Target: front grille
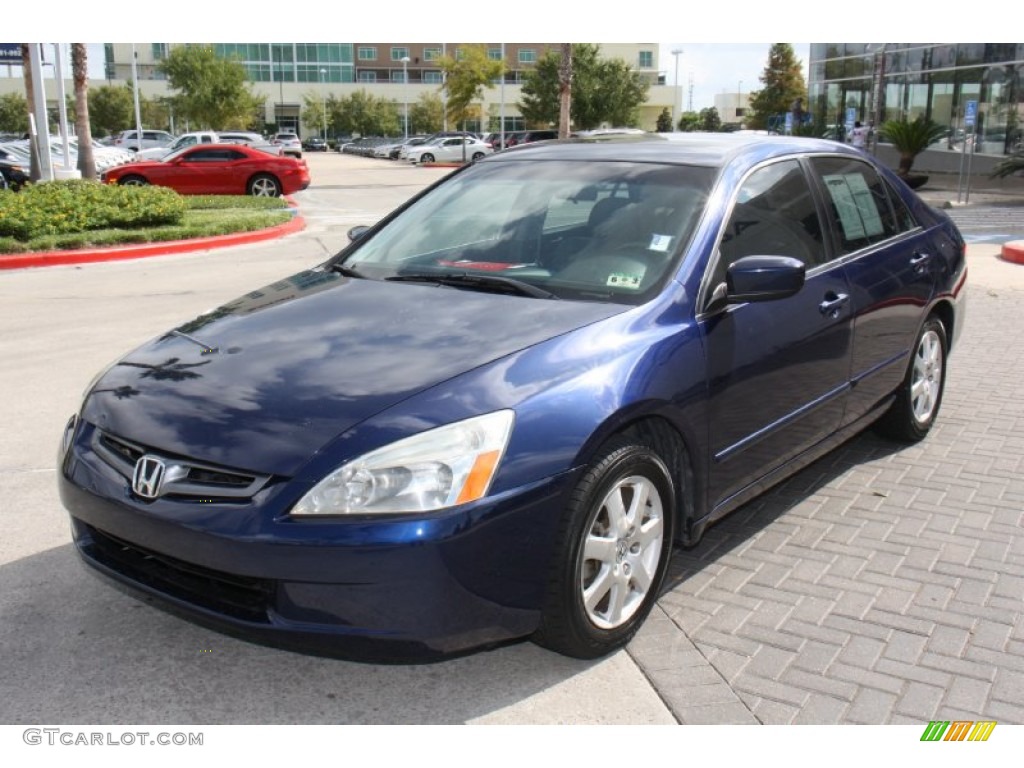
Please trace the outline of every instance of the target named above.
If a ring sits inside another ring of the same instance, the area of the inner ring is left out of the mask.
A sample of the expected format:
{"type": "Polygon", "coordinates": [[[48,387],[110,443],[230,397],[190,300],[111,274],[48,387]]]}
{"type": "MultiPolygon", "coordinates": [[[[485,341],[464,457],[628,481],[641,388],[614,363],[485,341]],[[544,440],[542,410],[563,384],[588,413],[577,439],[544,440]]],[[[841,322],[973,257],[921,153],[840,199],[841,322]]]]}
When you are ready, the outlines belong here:
{"type": "Polygon", "coordinates": [[[105,433],[100,433],[100,444],[114,454],[121,457],[133,466],[144,453],[142,449],[135,445],[124,441],[105,433]]]}
{"type": "Polygon", "coordinates": [[[83,543],[82,550],[87,557],[135,582],[167,595],[225,616],[255,623],[269,624],[268,611],[273,602],[274,582],[270,580],[233,575],[182,561],[127,542],[90,526],[85,526],[90,540],[83,543]]]}
{"type": "Polygon", "coordinates": [[[271,480],[270,476],[244,472],[180,458],[169,457],[153,449],[96,429],[92,444],[98,456],[131,483],[137,462],[144,456],[152,456],[159,459],[169,468],[174,470],[166,473],[166,481],[159,495],[183,501],[216,502],[236,503],[248,501],[271,480]]]}

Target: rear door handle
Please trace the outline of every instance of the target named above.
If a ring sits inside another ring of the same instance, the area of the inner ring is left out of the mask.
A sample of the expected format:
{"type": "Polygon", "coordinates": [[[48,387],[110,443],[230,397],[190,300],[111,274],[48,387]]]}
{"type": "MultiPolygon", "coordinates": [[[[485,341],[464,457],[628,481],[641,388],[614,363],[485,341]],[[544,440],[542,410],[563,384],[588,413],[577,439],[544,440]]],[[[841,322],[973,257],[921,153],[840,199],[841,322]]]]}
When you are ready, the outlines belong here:
{"type": "Polygon", "coordinates": [[[916,273],[920,275],[926,273],[929,269],[929,263],[931,259],[931,253],[915,253],[910,260],[910,264],[916,273]]]}
{"type": "Polygon", "coordinates": [[[843,306],[847,304],[849,300],[849,294],[837,294],[832,291],[830,291],[825,294],[824,300],[819,306],[819,310],[822,315],[829,317],[833,319],[838,318],[843,306]]]}

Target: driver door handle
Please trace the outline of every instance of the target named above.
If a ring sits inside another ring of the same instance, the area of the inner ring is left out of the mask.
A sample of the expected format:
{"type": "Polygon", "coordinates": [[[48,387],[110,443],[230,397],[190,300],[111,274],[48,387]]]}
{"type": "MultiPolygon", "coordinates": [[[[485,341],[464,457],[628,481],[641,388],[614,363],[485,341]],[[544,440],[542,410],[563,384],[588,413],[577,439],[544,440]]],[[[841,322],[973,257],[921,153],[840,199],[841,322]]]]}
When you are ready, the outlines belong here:
{"type": "Polygon", "coordinates": [[[838,294],[829,290],[826,294],[821,304],[819,304],[819,311],[825,316],[834,319],[838,318],[843,306],[847,304],[849,300],[849,294],[838,294]]]}

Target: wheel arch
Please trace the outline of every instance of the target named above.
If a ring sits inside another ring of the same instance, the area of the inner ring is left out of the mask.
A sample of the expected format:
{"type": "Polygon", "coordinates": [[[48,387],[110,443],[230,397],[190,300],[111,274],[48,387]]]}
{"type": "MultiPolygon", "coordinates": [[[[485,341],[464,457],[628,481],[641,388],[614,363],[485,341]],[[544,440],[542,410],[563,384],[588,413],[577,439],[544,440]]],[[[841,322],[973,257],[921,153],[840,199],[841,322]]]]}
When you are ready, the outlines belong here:
{"type": "Polygon", "coordinates": [[[633,415],[629,420],[607,425],[603,429],[597,430],[578,455],[577,465],[588,465],[608,442],[620,436],[635,440],[654,449],[666,463],[676,483],[677,496],[674,506],[676,518],[675,534],[677,541],[686,546],[694,545],[699,538],[701,529],[695,527],[695,522],[703,517],[699,509],[699,502],[704,491],[701,474],[694,460],[696,439],[685,436],[686,430],[662,413],[649,412],[633,415]]]}
{"type": "Polygon", "coordinates": [[[946,333],[947,347],[947,354],[952,349],[956,335],[959,330],[956,326],[955,310],[952,304],[946,300],[941,300],[934,305],[929,312],[928,317],[936,317],[942,324],[946,333]]]}

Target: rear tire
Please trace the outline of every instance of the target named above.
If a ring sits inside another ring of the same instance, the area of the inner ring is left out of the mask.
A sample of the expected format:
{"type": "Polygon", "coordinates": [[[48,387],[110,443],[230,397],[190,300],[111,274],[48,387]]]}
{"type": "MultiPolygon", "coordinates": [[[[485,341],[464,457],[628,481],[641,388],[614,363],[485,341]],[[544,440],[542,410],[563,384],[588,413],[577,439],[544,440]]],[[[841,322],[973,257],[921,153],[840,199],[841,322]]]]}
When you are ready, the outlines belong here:
{"type": "Polygon", "coordinates": [[[274,177],[268,174],[260,174],[253,177],[249,182],[247,186],[248,195],[260,197],[278,197],[281,193],[281,186],[278,180],[274,177]]]}
{"type": "Polygon", "coordinates": [[[903,442],[918,442],[926,436],[935,422],[941,404],[944,388],[948,342],[945,329],[940,320],[933,316],[924,323],[916,339],[906,375],[890,408],[876,424],[877,431],[884,436],[903,442]]]}
{"type": "Polygon", "coordinates": [[[568,656],[583,659],[598,658],[622,647],[633,637],[657,601],[669,564],[679,497],[667,463],[651,448],[626,437],[611,440],[590,465],[571,495],[554,557],[547,594],[539,628],[533,638],[535,643],[568,656]]]}

